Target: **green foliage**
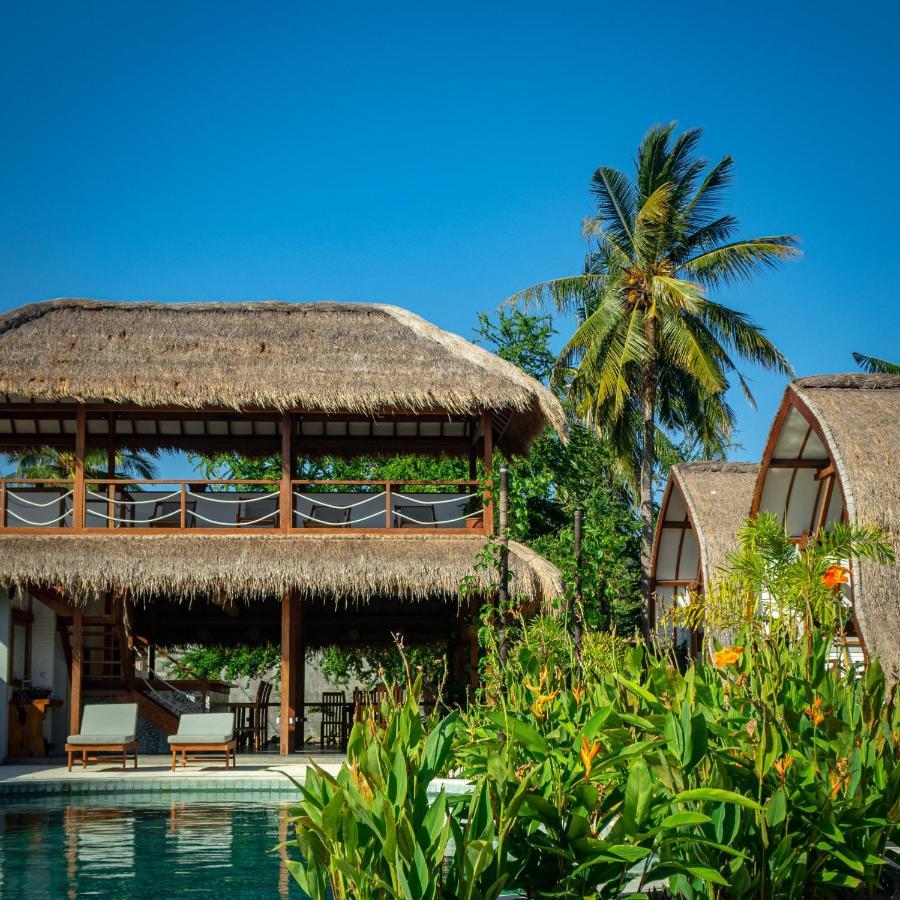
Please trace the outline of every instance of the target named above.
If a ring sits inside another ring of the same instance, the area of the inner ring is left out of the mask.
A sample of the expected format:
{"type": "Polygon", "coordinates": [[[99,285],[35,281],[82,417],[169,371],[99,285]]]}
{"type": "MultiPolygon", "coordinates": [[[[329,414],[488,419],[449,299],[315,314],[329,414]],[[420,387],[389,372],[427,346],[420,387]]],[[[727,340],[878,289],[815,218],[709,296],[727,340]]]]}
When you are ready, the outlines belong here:
{"type": "Polygon", "coordinates": [[[484,784],[465,804],[455,804],[441,788],[433,798],[427,792],[433,780],[448,771],[459,714],[420,716],[421,675],[408,684],[405,701],[385,700],[380,709],[354,725],[349,741],[348,757],[335,778],[313,763],[303,784],[295,783],[302,799],[290,812],[295,836],[286,845],[299,851],[299,858],[285,863],[300,886],[313,900],[395,898],[426,900],[442,897],[496,898],[508,875],[493,864],[498,856],[494,842],[502,844],[505,824],[511,820],[525,790],[517,786],[503,811],[491,806],[492,797],[484,784]],[[447,860],[451,836],[456,848],[447,860]]]}
{"type": "MultiPolygon", "coordinates": [[[[336,781],[319,774],[307,783],[296,821],[296,841],[307,863],[291,863],[299,881],[313,897],[323,897],[330,882],[335,897],[497,897],[503,888],[534,898],[647,897],[660,890],[678,898],[835,898],[878,893],[893,858],[900,811],[900,713],[876,659],[865,672],[833,663],[837,617],[821,616],[828,573],[835,560],[866,555],[888,561],[882,537],[874,530],[837,527],[801,554],[795,576],[766,580],[775,608],[821,618],[800,628],[778,627],[756,615],[742,619],[734,643],[680,671],[663,652],[610,635],[587,635],[580,655],[561,620],[543,616],[512,629],[508,655],[501,660],[496,640],[487,639],[484,687],[465,713],[420,719],[416,686],[405,704],[384,704],[379,718],[356,727],[346,763],[336,781]],[[463,801],[422,799],[427,777],[453,769],[467,777],[471,790],[463,801]],[[425,747],[434,741],[446,748],[439,765],[430,764],[425,747]],[[455,850],[441,866],[438,856],[452,834],[455,850]]],[[[766,522],[746,531],[736,565],[752,577],[789,564],[778,537],[766,522]]]]}
{"type": "MultiPolygon", "coordinates": [[[[73,479],[75,470],[75,452],[52,448],[40,448],[6,454],[6,458],[14,465],[14,469],[7,477],[18,476],[29,479],[73,479]]],[[[115,478],[152,479],[156,477],[155,459],[158,454],[154,451],[120,449],[114,454],[115,478]]],[[[85,476],[103,479],[108,478],[107,455],[106,450],[92,449],[85,453],[85,476]]]]}
{"type": "Polygon", "coordinates": [[[875,374],[889,374],[900,375],[900,365],[889,361],[855,352],[852,355],[855,363],[862,369],[867,372],[875,374]]]}
{"type": "Polygon", "coordinates": [[[708,586],[702,595],[693,596],[691,604],[672,608],[667,617],[676,626],[721,632],[746,626],[763,628],[774,637],[794,642],[816,626],[823,626],[841,636],[850,618],[849,600],[840,588],[828,584],[825,576],[829,568],[837,567],[845,578],[849,577],[845,567],[849,558],[870,559],[885,564],[894,562],[894,551],[876,528],[836,522],[828,531],[822,531],[799,551],[776,516],[764,513],[746,521],[739,533],[739,549],[730,556],[719,580],[708,586]],[[766,617],[759,617],[764,606],[766,617]]]}
{"type": "MultiPolygon", "coordinates": [[[[224,677],[227,682],[240,678],[259,678],[271,672],[276,681],[280,673],[280,647],[274,644],[267,643],[258,645],[214,646],[192,645],[172,648],[180,662],[199,678],[210,679],[218,679],[224,677]]],[[[177,669],[172,672],[172,677],[179,680],[193,677],[183,670],[177,669]]]]}
{"type": "Polygon", "coordinates": [[[435,688],[445,673],[446,661],[444,644],[425,644],[414,646],[402,651],[395,646],[361,645],[346,648],[333,646],[326,648],[319,659],[319,669],[328,681],[337,685],[361,684],[371,687],[384,681],[393,684],[402,683],[407,664],[425,673],[425,683],[435,688]]]}
{"type": "Polygon", "coordinates": [[[486,312],[479,312],[477,316],[478,323],[474,329],[477,343],[483,343],[503,358],[517,366],[542,383],[549,379],[555,362],[555,356],[549,345],[555,331],[550,316],[527,315],[518,310],[501,310],[493,319],[486,312]]]}

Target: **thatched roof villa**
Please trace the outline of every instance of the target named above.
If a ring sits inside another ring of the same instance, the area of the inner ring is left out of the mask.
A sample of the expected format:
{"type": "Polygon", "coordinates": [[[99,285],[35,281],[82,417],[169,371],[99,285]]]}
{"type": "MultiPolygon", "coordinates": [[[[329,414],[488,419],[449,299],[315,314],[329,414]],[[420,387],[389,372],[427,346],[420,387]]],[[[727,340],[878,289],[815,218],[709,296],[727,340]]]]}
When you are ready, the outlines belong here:
{"type": "MultiPolygon", "coordinates": [[[[363,630],[368,640],[379,640],[394,630],[453,642],[465,677],[472,676],[472,601],[459,595],[464,577],[484,600],[493,576],[474,567],[493,530],[494,495],[484,490],[478,472],[491,476],[493,451],[520,455],[548,425],[564,434],[565,414],[554,396],[512,364],[395,306],[358,303],[119,303],[61,299],[23,307],[0,316],[0,454],[49,447],[72,465],[63,478],[0,478],[0,586],[0,596],[24,631],[50,610],[57,618],[70,695],[63,715],[76,730],[83,691],[141,690],[124,648],[134,634],[154,645],[208,634],[217,640],[280,639],[283,647],[282,750],[292,749],[303,705],[302,647],[363,630]],[[246,480],[124,478],[116,470],[117,452],[239,453],[242,457],[281,459],[278,477],[246,480]],[[402,455],[442,456],[459,461],[459,476],[447,482],[334,481],[312,476],[320,459],[402,455]],[[122,683],[100,676],[105,665],[122,683]]],[[[559,572],[524,546],[510,543],[511,592],[535,604],[550,600],[563,589],[559,572]]],[[[134,698],[150,710],[148,697],[134,698]]]]}
{"type": "MultiPolygon", "coordinates": [[[[817,376],[796,380],[787,387],[759,465],[743,463],[695,463],[673,467],[656,528],[653,563],[658,611],[668,607],[679,595],[710,582],[729,551],[736,548],[736,532],[744,519],[761,511],[774,513],[799,544],[838,520],[879,526],[900,555],[900,376],[849,374],[817,376]]],[[[853,560],[850,596],[861,656],[877,653],[891,679],[900,682],[900,568],[853,560]]],[[[696,636],[676,635],[678,640],[696,650],[696,636]]]]}
{"type": "MultiPolygon", "coordinates": [[[[700,591],[715,580],[728,555],[737,548],[737,531],[747,516],[759,470],[759,464],[740,462],[697,461],[672,466],[661,505],[655,532],[651,568],[654,590],[654,605],[651,611],[651,627],[663,621],[666,611],[679,602],[686,602],[691,591],[700,591]]],[[[676,650],[694,657],[700,650],[701,635],[692,630],[678,627],[673,634],[676,650]]]]}
{"type": "MultiPolygon", "coordinates": [[[[802,378],[788,386],[773,424],[763,456],[750,512],[767,511],[776,514],[799,543],[838,520],[881,527],[900,558],[900,376],[853,373],[802,378]]],[[[851,598],[856,629],[864,653],[878,655],[891,679],[900,682],[900,568],[864,561],[851,561],[851,598]]]]}

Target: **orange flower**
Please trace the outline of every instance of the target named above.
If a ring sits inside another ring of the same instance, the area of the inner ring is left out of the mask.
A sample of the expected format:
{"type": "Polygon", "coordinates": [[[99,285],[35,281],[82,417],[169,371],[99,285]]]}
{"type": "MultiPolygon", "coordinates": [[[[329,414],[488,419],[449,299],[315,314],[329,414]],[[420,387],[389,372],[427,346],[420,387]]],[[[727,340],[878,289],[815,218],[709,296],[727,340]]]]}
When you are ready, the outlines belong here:
{"type": "Polygon", "coordinates": [[[782,783],[785,782],[787,772],[794,762],[792,756],[786,755],[775,761],[774,766],[775,771],[779,776],[782,783]]]}
{"type": "Polygon", "coordinates": [[[592,762],[601,749],[601,743],[594,741],[589,745],[583,735],[581,741],[581,745],[580,757],[585,770],[584,781],[589,778],[592,767],[592,762]]]}
{"type": "Polygon", "coordinates": [[[723,667],[734,664],[739,661],[743,653],[743,647],[737,646],[727,648],[717,651],[714,655],[714,662],[717,667],[723,667]]]}
{"type": "Polygon", "coordinates": [[[530,679],[526,679],[524,683],[526,688],[534,694],[539,695],[547,678],[547,669],[545,667],[540,674],[538,685],[533,684],[530,679]]]}
{"type": "Polygon", "coordinates": [[[842,585],[849,583],[849,571],[846,567],[838,565],[832,565],[828,567],[821,580],[828,588],[836,589],[842,585]]]}
{"type": "Polygon", "coordinates": [[[585,692],[583,687],[572,687],[572,693],[574,698],[576,702],[576,704],[580,704],[585,692]]]}
{"type": "Polygon", "coordinates": [[[824,713],[822,711],[822,698],[817,696],[811,705],[804,708],[804,711],[812,721],[817,728],[825,719],[824,713]]]}

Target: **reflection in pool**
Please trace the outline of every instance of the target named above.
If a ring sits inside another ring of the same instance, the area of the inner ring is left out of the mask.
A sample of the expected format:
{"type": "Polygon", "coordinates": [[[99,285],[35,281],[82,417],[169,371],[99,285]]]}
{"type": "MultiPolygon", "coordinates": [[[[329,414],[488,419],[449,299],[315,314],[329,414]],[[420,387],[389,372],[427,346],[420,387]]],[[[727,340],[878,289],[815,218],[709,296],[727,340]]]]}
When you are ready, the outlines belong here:
{"type": "Polygon", "coordinates": [[[6,899],[88,897],[131,898],[219,897],[223,898],[304,897],[272,848],[288,834],[284,801],[269,796],[232,794],[179,794],[168,795],[128,794],[61,796],[34,798],[0,797],[0,896],[6,899]]]}

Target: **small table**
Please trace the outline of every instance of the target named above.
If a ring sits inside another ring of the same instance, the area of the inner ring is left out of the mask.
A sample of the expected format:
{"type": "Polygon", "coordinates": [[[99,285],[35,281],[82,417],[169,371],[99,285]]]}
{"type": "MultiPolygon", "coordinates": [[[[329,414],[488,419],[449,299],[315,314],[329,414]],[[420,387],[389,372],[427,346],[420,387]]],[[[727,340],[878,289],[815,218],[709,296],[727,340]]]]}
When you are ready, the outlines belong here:
{"type": "Polygon", "coordinates": [[[43,729],[43,725],[48,709],[61,706],[63,701],[47,698],[26,700],[22,699],[9,701],[9,713],[8,756],[13,757],[47,757],[47,752],[43,729]]]}

